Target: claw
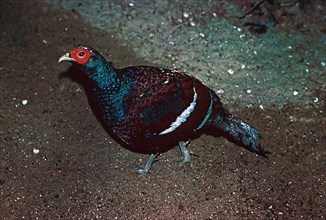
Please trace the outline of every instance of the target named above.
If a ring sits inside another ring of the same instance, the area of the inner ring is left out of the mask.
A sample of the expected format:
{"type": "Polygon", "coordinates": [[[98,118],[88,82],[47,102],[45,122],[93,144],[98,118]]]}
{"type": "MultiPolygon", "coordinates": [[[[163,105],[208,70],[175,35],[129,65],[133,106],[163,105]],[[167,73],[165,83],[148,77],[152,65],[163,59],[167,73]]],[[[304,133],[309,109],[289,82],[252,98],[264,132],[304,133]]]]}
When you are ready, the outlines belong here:
{"type": "Polygon", "coordinates": [[[155,161],[156,157],[160,154],[158,153],[156,154],[150,154],[150,155],[145,165],[137,170],[140,174],[144,174],[148,173],[152,166],[155,161]]]}

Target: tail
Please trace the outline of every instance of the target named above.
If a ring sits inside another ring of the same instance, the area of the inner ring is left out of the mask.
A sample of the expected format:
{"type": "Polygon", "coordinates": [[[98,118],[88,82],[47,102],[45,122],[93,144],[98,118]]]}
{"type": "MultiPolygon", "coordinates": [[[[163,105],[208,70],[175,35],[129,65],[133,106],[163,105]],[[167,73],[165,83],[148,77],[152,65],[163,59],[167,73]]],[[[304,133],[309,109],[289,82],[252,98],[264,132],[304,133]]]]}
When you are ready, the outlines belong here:
{"type": "Polygon", "coordinates": [[[219,114],[216,118],[213,123],[214,127],[216,127],[222,130],[232,138],[235,142],[239,143],[250,150],[266,158],[268,158],[263,149],[261,148],[260,143],[260,135],[258,131],[254,128],[239,118],[231,114],[225,110],[222,114],[219,114]]]}

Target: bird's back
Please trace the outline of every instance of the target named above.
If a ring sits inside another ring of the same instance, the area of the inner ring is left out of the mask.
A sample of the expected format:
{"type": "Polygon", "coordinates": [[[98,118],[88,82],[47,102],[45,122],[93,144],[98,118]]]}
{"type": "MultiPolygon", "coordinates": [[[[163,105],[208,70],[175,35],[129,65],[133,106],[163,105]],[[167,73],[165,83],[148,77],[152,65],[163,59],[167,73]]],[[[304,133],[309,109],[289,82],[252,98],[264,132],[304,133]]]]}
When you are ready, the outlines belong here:
{"type": "Polygon", "coordinates": [[[129,88],[128,92],[124,97],[121,103],[124,113],[124,117],[112,126],[112,132],[133,151],[144,153],[154,153],[167,151],[175,146],[179,141],[184,140],[186,141],[196,134],[222,106],[218,98],[215,93],[195,78],[180,72],[159,68],[144,66],[138,66],[120,69],[114,69],[121,82],[121,90],[129,88]]]}

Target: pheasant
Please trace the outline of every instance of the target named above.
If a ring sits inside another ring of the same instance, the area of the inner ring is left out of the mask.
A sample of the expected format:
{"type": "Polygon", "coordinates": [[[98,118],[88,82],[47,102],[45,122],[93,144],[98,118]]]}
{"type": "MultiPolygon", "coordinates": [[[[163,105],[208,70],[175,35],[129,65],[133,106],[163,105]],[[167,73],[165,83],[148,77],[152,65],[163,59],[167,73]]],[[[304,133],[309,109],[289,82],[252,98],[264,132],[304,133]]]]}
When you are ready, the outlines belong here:
{"type": "Polygon", "coordinates": [[[266,156],[260,145],[260,136],[258,131],[250,125],[226,110],[223,106],[217,94],[194,77],[178,71],[148,66],[135,66],[119,69],[114,67],[112,63],[107,61],[101,54],[89,46],[85,45],[78,45],[77,47],[59,58],[59,62],[68,61],[81,70],[93,84],[91,90],[96,100],[97,106],[101,114],[101,118],[110,135],[124,147],[134,152],[149,154],[149,158],[144,166],[137,170],[144,174],[150,170],[158,155],[179,145],[182,156],[182,163],[190,162],[190,154],[187,146],[190,141],[201,134],[212,130],[224,134],[239,145],[247,148],[251,151],[264,156],[266,156]]]}

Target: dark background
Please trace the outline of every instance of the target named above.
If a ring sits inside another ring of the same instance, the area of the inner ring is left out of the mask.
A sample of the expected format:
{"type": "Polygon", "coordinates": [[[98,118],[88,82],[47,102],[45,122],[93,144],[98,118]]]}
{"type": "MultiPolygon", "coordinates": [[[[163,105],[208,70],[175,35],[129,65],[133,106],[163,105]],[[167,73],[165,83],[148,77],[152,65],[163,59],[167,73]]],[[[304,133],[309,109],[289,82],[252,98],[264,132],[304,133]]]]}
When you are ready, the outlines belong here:
{"type": "MultiPolygon", "coordinates": [[[[178,147],[162,155],[148,174],[144,176],[137,173],[135,169],[146,162],[147,156],[130,152],[122,148],[108,136],[97,121],[89,106],[87,97],[81,85],[70,78],[60,76],[69,69],[69,64],[57,63],[58,58],[71,49],[77,43],[87,43],[102,52],[104,56],[114,61],[117,66],[145,64],[159,65],[155,56],[150,60],[138,55],[134,48],[123,40],[93,26],[81,17],[77,10],[68,10],[39,1],[13,1],[1,0],[0,5],[1,48],[0,59],[0,219],[237,219],[321,219],[325,217],[326,152],[325,133],[325,66],[321,63],[325,61],[325,42],[325,19],[317,8],[325,8],[321,1],[298,1],[301,5],[292,13],[281,12],[287,7],[278,4],[261,6],[275,11],[266,18],[249,16],[246,21],[240,21],[229,13],[215,10],[219,18],[224,16],[232,24],[242,28],[249,37],[261,39],[268,35],[275,36],[286,31],[303,35],[313,43],[301,47],[316,47],[315,53],[305,54],[305,59],[312,60],[318,56],[324,59],[310,63],[310,73],[301,77],[298,85],[306,83],[307,90],[293,99],[292,93],[297,87],[288,89],[289,99],[271,92],[271,98],[261,97],[262,104],[254,100],[262,94],[253,94],[251,98],[245,97],[247,89],[240,78],[235,91],[241,91],[238,96],[231,85],[225,88],[221,96],[229,109],[256,127],[262,134],[262,146],[271,153],[269,161],[223,139],[204,135],[191,143],[190,148],[193,153],[191,165],[179,166],[181,157],[178,147]],[[278,21],[272,28],[263,30],[272,17],[278,21]],[[255,31],[257,22],[262,25],[262,33],[255,31]]],[[[238,5],[238,14],[245,14],[250,8],[250,2],[227,1],[231,4],[238,5]]],[[[271,69],[268,84],[279,77],[271,69]]],[[[295,75],[291,70],[302,63],[291,63],[285,68],[295,75]]],[[[252,87],[252,91],[268,88],[255,83],[252,87]]],[[[275,88],[276,92],[283,91],[282,84],[269,86],[275,88]]],[[[215,81],[213,76],[209,86],[226,81],[215,81]]],[[[229,68],[221,62],[225,71],[229,68]]],[[[195,69],[189,66],[188,73],[195,69]]],[[[245,70],[238,73],[245,76],[245,70]]],[[[161,65],[169,65],[162,61],[161,65]]]]}

